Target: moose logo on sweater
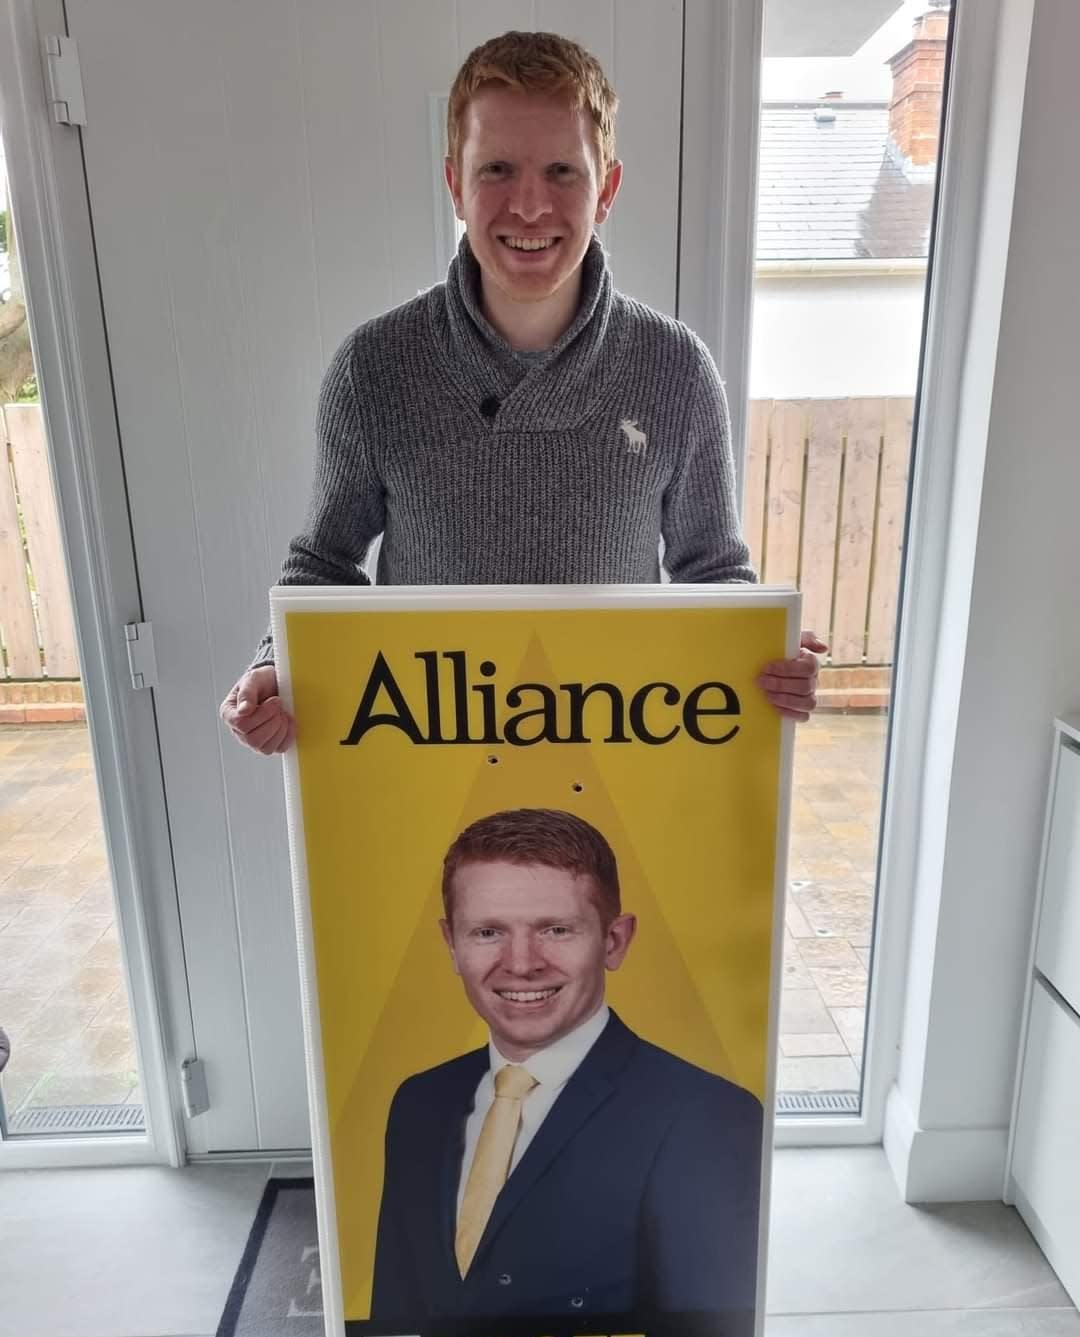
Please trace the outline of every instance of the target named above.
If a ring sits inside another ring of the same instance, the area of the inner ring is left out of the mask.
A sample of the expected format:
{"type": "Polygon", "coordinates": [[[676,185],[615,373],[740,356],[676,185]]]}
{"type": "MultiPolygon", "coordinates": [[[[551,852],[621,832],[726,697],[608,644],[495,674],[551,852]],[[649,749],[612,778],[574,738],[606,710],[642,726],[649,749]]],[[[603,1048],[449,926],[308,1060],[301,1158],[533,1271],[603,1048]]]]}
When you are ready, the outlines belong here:
{"type": "Polygon", "coordinates": [[[624,418],[620,423],[620,428],[626,439],[626,448],[629,453],[636,455],[643,455],[647,450],[647,437],[638,426],[637,421],[629,418],[624,418]]]}

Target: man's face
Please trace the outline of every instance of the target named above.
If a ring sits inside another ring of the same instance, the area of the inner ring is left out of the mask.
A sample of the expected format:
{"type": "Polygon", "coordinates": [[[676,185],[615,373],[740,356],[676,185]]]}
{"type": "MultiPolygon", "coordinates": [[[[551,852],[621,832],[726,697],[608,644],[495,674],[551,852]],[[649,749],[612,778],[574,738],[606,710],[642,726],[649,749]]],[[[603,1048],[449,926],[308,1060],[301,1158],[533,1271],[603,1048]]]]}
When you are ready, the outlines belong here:
{"type": "Polygon", "coordinates": [[[470,244],[486,282],[494,283],[510,300],[530,302],[548,299],[577,274],[596,223],[602,222],[612,206],[621,178],[621,164],[615,163],[603,180],[600,175],[598,146],[594,123],[585,109],[574,109],[562,98],[488,86],[473,97],[465,113],[459,165],[447,158],[445,172],[458,217],[465,222],[470,244]]]}
{"type": "Polygon", "coordinates": [[[591,892],[591,879],[563,870],[500,861],[462,865],[453,877],[453,921],[441,921],[442,931],[471,1005],[488,1025],[498,1049],[506,1058],[520,1062],[564,1036],[597,1012],[604,999],[604,971],[617,969],[625,957],[637,925],[633,915],[620,915],[605,928],[591,892]]]}

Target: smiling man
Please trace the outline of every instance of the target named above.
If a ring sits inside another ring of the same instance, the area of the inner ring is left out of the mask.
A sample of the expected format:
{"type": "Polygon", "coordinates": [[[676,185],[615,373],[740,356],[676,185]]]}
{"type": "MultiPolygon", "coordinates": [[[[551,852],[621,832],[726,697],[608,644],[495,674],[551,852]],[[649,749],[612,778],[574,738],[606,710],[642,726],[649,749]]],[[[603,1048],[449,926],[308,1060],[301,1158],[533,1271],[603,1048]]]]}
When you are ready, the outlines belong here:
{"type": "Polygon", "coordinates": [[[746,1333],[753,1331],[763,1109],[751,1094],[644,1041],[605,1005],[605,975],[623,965],[635,937],[636,919],[622,910],[616,858],[601,832],[571,813],[520,808],[481,818],[453,843],[444,861],[442,933],[470,1004],[489,1028],[489,1045],[406,1080],[395,1095],[387,1126],[384,1185],[376,1248],[372,1319],[401,1331],[421,1331],[433,1321],[508,1318],[528,1320],[607,1322],[606,1331],[746,1333]]]}
{"type": "MultiPolygon", "coordinates": [[[[544,353],[572,324],[581,304],[585,258],[594,243],[593,227],[607,219],[622,181],[622,164],[614,159],[614,94],[611,98],[610,117],[594,128],[584,108],[557,91],[527,95],[499,82],[477,82],[474,76],[458,79],[451,94],[445,179],[478,269],[482,315],[517,353],[544,353]]],[[[476,63],[482,69],[483,48],[476,63]]]]}
{"type": "MultiPolygon", "coordinates": [[[[293,541],[279,579],[285,584],[366,584],[363,566],[371,544],[381,536],[376,579],[388,584],[477,584],[640,583],[660,580],[660,546],[670,579],[681,582],[751,582],[756,578],[740,531],[727,407],[717,370],[704,344],[685,326],[616,291],[606,256],[593,231],[612,210],[624,172],[615,154],[615,94],[596,60],[573,41],[546,33],[508,32],[471,52],[450,89],[445,178],[466,233],[444,282],[354,331],[340,347],[324,379],[318,411],[315,483],[306,528],[293,541]]],[[[268,636],[221,706],[221,717],[239,741],[267,755],[289,747],[295,732],[278,696],[272,644],[268,636]]],[[[763,666],[761,686],[781,714],[804,720],[814,708],[819,640],[806,632],[799,657],[763,666]]]]}

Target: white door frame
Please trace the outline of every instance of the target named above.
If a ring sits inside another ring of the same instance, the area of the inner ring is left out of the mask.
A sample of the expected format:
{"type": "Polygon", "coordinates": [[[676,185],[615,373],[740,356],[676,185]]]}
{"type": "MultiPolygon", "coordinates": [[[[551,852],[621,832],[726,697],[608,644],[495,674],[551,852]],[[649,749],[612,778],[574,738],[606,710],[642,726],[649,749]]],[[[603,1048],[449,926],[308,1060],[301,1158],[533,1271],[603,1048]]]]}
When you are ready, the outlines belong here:
{"type": "Polygon", "coordinates": [[[42,35],[66,33],[62,0],[3,0],[0,10],[0,114],[33,343],[76,622],[91,741],[130,1000],[147,1127],[145,1135],[0,1140],[0,1169],[184,1161],[184,1130],[179,1104],[178,1059],[194,1053],[152,693],[131,689],[123,626],[142,617],[78,129],[53,122],[45,94],[42,35]]]}
{"type": "Polygon", "coordinates": [[[686,0],[684,28],[683,145],[682,149],[680,247],[677,281],[677,315],[706,341],[717,363],[728,399],[737,478],[737,499],[741,511],[750,360],[762,39],[765,0],[686,0]]]}
{"type": "MultiPolygon", "coordinates": [[[[888,1097],[897,1075],[913,924],[915,868],[923,832],[924,795],[922,788],[936,687],[935,649],[946,592],[947,555],[956,497],[979,487],[978,438],[984,454],[997,336],[985,318],[1001,310],[1017,146],[1000,127],[1011,125],[1018,141],[1033,0],[956,0],[953,13],[952,57],[918,407],[911,499],[882,828],[861,1115],[778,1118],[776,1138],[778,1145],[878,1144],[883,1140],[888,1097]],[[979,244],[992,233],[994,248],[979,244]]],[[[686,0],[683,202],[679,313],[710,345],[728,388],[741,496],[749,355],[763,0],[686,0]]]]}

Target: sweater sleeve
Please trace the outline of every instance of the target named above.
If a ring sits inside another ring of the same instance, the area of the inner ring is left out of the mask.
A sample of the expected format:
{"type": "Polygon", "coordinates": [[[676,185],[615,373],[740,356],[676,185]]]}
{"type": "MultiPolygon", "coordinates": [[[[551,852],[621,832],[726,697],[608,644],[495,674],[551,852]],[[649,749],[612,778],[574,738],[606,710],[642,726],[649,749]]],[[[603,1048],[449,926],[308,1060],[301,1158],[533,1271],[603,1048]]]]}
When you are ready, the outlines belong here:
{"type": "MultiPolygon", "coordinates": [[[[316,460],[312,494],[304,529],[291,540],[279,579],[279,584],[314,585],[370,584],[361,567],[371,543],[384,528],[384,491],[372,464],[354,381],[355,335],[350,335],[336,353],[321,384],[316,421],[316,460]]],[[[260,642],[250,668],[274,662],[273,640],[269,630],[260,642]]]]}
{"type": "Polygon", "coordinates": [[[673,581],[683,583],[753,583],[757,580],[741,530],[737,508],[729,413],[722,382],[707,348],[697,341],[697,372],[693,385],[684,458],[665,495],[662,520],[664,564],[673,581]]]}

